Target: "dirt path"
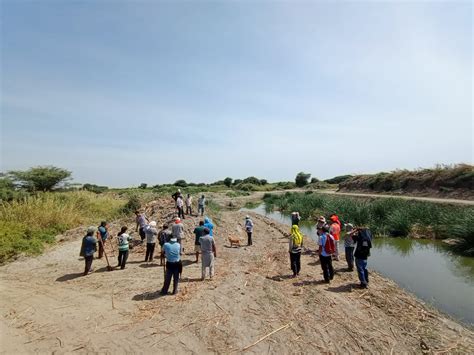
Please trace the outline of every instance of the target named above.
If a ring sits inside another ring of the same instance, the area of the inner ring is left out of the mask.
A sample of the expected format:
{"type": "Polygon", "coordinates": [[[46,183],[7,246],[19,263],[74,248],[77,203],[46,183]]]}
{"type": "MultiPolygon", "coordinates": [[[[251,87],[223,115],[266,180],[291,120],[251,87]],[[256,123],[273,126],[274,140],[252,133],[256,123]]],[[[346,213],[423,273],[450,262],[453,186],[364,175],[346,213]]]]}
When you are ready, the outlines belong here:
{"type": "MultiPolygon", "coordinates": [[[[330,285],[322,283],[321,271],[314,252],[316,247],[309,237],[304,241],[307,249],[302,257],[302,274],[296,279],[287,277],[290,273],[285,233],[288,228],[254,214],[255,240],[253,247],[228,248],[227,235],[238,235],[244,241],[242,226],[244,215],[236,211],[223,211],[217,216],[216,241],[218,245],[217,274],[213,281],[200,282],[200,265],[193,263],[194,255],[184,256],[184,277],[178,296],[159,297],[158,293],[163,281],[163,271],[157,262],[145,264],[142,246],[133,249],[126,270],[106,272],[104,260],[94,260],[95,272],[87,277],[80,276],[84,263],[78,257],[82,231],[76,230],[65,236],[65,241],[42,256],[20,260],[0,268],[0,328],[2,353],[107,353],[111,354],[134,353],[304,353],[388,353],[453,352],[472,353],[474,349],[474,332],[425,307],[421,302],[397,287],[395,283],[373,274],[370,290],[359,290],[352,287],[357,282],[355,273],[342,272],[343,262],[336,263],[337,275],[330,285]],[[260,338],[280,328],[277,332],[253,346],[260,338]]],[[[192,250],[191,230],[198,221],[196,217],[184,221],[189,235],[185,243],[186,250],[192,250]]],[[[160,209],[155,217],[160,224],[172,215],[171,209],[160,209]]]]}

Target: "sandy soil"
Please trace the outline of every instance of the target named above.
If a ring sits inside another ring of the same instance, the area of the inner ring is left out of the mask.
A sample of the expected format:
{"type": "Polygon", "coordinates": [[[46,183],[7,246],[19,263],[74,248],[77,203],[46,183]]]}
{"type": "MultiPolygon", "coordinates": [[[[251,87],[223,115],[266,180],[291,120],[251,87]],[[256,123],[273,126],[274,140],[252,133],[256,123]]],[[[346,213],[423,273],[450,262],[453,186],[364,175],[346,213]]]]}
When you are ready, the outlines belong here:
{"type": "MultiPolygon", "coordinates": [[[[302,273],[297,279],[290,278],[286,232],[288,228],[254,214],[255,230],[254,247],[229,248],[227,235],[239,236],[244,242],[243,213],[235,211],[223,211],[213,217],[218,223],[215,236],[218,247],[217,274],[214,280],[200,281],[200,264],[194,264],[194,255],[189,254],[184,257],[184,271],[179,296],[158,297],[163,280],[163,270],[157,261],[144,264],[144,251],[142,245],[133,249],[126,269],[107,272],[105,260],[94,260],[95,273],[82,277],[83,262],[78,256],[83,229],[77,229],[62,236],[62,242],[41,256],[21,259],[0,268],[0,316],[1,353],[108,353],[112,354],[131,353],[309,353],[474,353],[474,332],[433,310],[399,288],[394,282],[373,273],[369,291],[352,288],[357,282],[356,274],[343,271],[343,262],[336,262],[337,275],[330,285],[322,283],[322,273],[314,251],[316,247],[308,237],[305,241],[306,250],[302,258],[302,273]],[[256,343],[260,339],[278,329],[278,331],[256,343]]],[[[185,245],[187,252],[193,249],[192,229],[199,219],[195,217],[184,220],[188,235],[185,245]]],[[[156,209],[154,218],[161,224],[172,216],[172,206],[156,209]]],[[[118,229],[119,222],[111,226],[115,234],[118,229]]],[[[117,260],[112,255],[111,262],[115,264],[117,260]]]]}

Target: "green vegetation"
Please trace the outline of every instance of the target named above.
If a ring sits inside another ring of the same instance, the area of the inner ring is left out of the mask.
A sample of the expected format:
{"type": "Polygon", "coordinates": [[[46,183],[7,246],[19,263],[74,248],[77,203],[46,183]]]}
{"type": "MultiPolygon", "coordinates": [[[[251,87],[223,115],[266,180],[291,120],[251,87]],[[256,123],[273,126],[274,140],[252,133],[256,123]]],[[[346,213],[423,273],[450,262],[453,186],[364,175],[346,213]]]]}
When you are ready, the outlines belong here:
{"type": "Polygon", "coordinates": [[[97,224],[102,220],[108,220],[119,216],[126,201],[104,194],[98,195],[94,193],[85,191],[74,192],[40,193],[36,195],[13,201],[0,203],[0,264],[17,255],[23,253],[30,255],[39,254],[43,249],[45,243],[54,243],[54,236],[76,226],[87,224],[97,224]]]}
{"type": "Polygon", "coordinates": [[[311,176],[311,174],[303,173],[305,172],[302,172],[298,173],[295,179],[295,183],[297,187],[303,187],[309,183],[309,180],[311,176]]]}
{"type": "Polygon", "coordinates": [[[413,171],[405,170],[399,170],[389,173],[384,172],[370,175],[359,175],[351,177],[343,181],[339,185],[340,189],[353,191],[355,190],[381,192],[417,192],[430,191],[443,194],[474,196],[474,166],[465,164],[450,166],[438,166],[432,169],[421,169],[413,171]]]}
{"type": "Polygon", "coordinates": [[[33,167],[26,171],[10,171],[8,175],[15,184],[29,191],[44,191],[42,192],[50,191],[62,184],[71,177],[71,172],[61,168],[50,166],[40,166],[38,167],[33,167]]]}
{"type": "Polygon", "coordinates": [[[306,219],[316,220],[319,215],[327,216],[333,213],[337,213],[343,222],[350,222],[360,226],[364,225],[369,227],[375,234],[391,236],[427,236],[441,239],[446,238],[459,238],[460,243],[455,246],[457,250],[466,255],[474,256],[474,207],[456,206],[419,201],[409,201],[395,198],[385,199],[376,199],[325,195],[314,193],[287,193],[283,195],[265,194],[264,201],[269,209],[275,208],[283,212],[299,211],[302,217],[306,219]]]}
{"type": "Polygon", "coordinates": [[[339,184],[353,177],[352,175],[340,175],[342,176],[337,176],[333,178],[324,180],[326,183],[331,184],[339,184]]]}

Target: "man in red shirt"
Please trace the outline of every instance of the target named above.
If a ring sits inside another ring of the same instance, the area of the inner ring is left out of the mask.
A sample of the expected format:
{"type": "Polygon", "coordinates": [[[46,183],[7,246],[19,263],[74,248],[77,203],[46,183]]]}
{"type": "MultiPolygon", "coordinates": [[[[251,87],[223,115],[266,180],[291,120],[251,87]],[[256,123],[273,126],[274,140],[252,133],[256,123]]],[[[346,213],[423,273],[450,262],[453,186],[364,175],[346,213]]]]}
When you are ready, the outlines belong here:
{"type": "Polygon", "coordinates": [[[330,234],[334,237],[336,250],[334,255],[333,253],[333,257],[335,260],[339,260],[339,254],[338,249],[340,237],[341,227],[341,223],[339,220],[338,215],[334,214],[330,216],[330,234]]]}

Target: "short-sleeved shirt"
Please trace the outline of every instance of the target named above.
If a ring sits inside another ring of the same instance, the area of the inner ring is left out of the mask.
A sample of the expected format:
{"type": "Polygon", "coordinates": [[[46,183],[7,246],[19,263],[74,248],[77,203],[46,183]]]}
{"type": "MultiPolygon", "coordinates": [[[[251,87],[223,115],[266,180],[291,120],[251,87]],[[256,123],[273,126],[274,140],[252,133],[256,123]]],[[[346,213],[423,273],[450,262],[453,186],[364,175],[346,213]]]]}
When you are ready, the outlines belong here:
{"type": "Polygon", "coordinates": [[[213,253],[213,249],[212,247],[214,244],[214,240],[210,235],[206,235],[201,237],[200,237],[199,241],[201,246],[201,253],[204,255],[208,255],[213,253]]]}
{"type": "Polygon", "coordinates": [[[129,241],[133,240],[132,239],[128,234],[124,233],[117,237],[118,246],[118,250],[121,251],[125,251],[129,250],[129,241]]]}
{"type": "Polygon", "coordinates": [[[330,232],[332,236],[333,236],[335,241],[339,241],[340,237],[340,233],[341,229],[339,224],[335,222],[331,224],[330,228],[330,232]]]}
{"type": "Polygon", "coordinates": [[[353,239],[351,234],[350,233],[346,233],[344,239],[344,247],[354,247],[355,245],[355,243],[353,239]]]}
{"type": "Polygon", "coordinates": [[[202,197],[198,199],[198,205],[200,206],[204,206],[205,204],[205,198],[202,198],[202,197]]]}
{"type": "Polygon", "coordinates": [[[156,228],[149,226],[149,227],[145,229],[145,233],[147,241],[147,243],[156,243],[157,239],[158,232],[157,232],[156,228]]]}
{"type": "Polygon", "coordinates": [[[163,248],[167,262],[176,262],[180,261],[180,254],[181,248],[180,244],[176,242],[173,243],[169,242],[165,243],[163,248]]]}
{"type": "Polygon", "coordinates": [[[167,229],[163,230],[161,230],[159,234],[159,243],[162,247],[165,243],[169,242],[170,236],[171,236],[171,232],[167,229]]]}
{"type": "Polygon", "coordinates": [[[184,231],[184,226],[180,223],[176,224],[176,223],[172,225],[172,234],[174,238],[181,239],[184,231]]]}
{"type": "Polygon", "coordinates": [[[199,239],[204,235],[204,226],[199,226],[194,229],[195,239],[195,245],[200,245],[199,239]]]}
{"type": "Polygon", "coordinates": [[[179,207],[183,207],[183,201],[182,197],[178,197],[176,201],[177,206],[179,207]]]}
{"type": "Polygon", "coordinates": [[[192,204],[192,197],[187,197],[185,203],[186,201],[186,206],[191,206],[192,204]]]}
{"type": "Polygon", "coordinates": [[[104,242],[108,237],[108,232],[106,228],[102,226],[98,227],[98,229],[100,236],[104,242]]]}
{"type": "Polygon", "coordinates": [[[210,231],[209,235],[212,237],[213,235],[213,230],[214,226],[208,219],[208,221],[204,223],[204,227],[208,228],[210,231]]]}
{"type": "Polygon", "coordinates": [[[318,245],[322,247],[321,255],[326,257],[329,256],[331,255],[329,254],[327,254],[325,250],[325,244],[328,237],[335,239],[331,235],[327,233],[323,233],[319,238],[319,242],[318,245]]]}
{"type": "Polygon", "coordinates": [[[146,220],[145,215],[141,214],[136,217],[136,221],[140,228],[144,228],[147,224],[146,220]]]}
{"type": "Polygon", "coordinates": [[[92,256],[97,249],[97,242],[98,242],[96,238],[92,236],[87,236],[83,238],[84,246],[84,256],[92,256]]]}

